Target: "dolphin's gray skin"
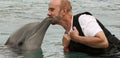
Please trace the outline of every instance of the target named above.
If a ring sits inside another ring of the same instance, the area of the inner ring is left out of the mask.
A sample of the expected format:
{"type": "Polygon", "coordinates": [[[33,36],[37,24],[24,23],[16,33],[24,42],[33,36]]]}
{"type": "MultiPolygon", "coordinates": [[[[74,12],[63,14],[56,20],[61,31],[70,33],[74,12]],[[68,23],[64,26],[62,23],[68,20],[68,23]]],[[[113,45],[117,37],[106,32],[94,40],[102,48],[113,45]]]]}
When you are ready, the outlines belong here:
{"type": "Polygon", "coordinates": [[[16,48],[22,50],[34,50],[40,48],[45,34],[46,32],[46,31],[51,23],[50,20],[52,18],[47,18],[49,17],[45,18],[42,22],[36,22],[27,24],[18,30],[10,36],[5,44],[6,45],[9,47],[16,48]]]}

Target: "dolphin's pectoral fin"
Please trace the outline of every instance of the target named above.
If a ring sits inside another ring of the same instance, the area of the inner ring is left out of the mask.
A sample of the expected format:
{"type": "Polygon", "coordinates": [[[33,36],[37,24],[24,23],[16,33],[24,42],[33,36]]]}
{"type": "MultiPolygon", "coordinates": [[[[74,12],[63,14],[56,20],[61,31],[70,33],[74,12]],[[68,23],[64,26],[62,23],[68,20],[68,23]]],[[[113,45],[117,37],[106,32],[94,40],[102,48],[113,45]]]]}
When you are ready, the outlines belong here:
{"type": "Polygon", "coordinates": [[[9,37],[7,41],[5,44],[6,45],[7,45],[9,41],[9,37]]]}
{"type": "Polygon", "coordinates": [[[13,43],[9,40],[12,38],[9,37],[7,41],[6,40],[5,45],[12,45],[13,43]]]}

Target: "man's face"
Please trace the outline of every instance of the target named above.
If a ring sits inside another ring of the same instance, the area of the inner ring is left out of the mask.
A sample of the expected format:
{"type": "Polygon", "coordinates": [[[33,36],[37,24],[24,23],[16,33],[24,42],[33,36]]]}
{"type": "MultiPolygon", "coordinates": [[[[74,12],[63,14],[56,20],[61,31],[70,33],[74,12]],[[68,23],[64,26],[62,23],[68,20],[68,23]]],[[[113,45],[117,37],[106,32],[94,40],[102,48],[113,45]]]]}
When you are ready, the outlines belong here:
{"type": "Polygon", "coordinates": [[[52,19],[52,21],[51,19],[52,24],[59,24],[59,20],[60,21],[62,17],[60,13],[60,1],[56,0],[51,0],[48,6],[48,16],[53,18],[52,19]]]}

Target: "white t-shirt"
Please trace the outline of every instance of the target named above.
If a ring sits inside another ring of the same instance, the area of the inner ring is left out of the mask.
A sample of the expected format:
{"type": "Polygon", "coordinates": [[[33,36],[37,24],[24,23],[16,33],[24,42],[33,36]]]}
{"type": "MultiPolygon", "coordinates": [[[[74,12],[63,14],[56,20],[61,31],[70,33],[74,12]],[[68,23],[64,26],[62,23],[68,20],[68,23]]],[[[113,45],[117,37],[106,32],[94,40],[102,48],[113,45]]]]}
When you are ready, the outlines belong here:
{"type": "Polygon", "coordinates": [[[94,16],[84,14],[80,16],[79,17],[79,23],[85,36],[95,36],[98,32],[102,31],[101,27],[99,26],[94,16]]]}

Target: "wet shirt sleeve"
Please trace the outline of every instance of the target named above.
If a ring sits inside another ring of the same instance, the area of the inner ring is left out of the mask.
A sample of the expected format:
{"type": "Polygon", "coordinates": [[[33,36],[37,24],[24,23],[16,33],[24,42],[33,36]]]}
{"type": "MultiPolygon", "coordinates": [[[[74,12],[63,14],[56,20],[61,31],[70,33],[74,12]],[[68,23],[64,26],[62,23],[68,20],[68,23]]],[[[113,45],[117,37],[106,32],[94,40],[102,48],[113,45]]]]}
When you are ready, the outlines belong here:
{"type": "Polygon", "coordinates": [[[95,36],[98,32],[102,31],[101,27],[99,26],[95,18],[96,17],[92,17],[94,16],[83,14],[85,15],[81,15],[79,18],[79,23],[85,36],[95,36]]]}

